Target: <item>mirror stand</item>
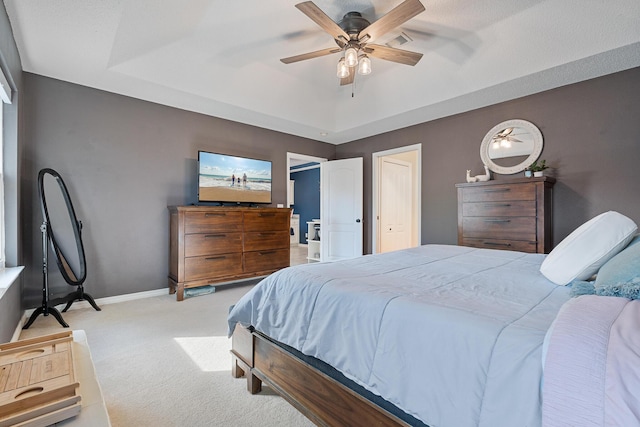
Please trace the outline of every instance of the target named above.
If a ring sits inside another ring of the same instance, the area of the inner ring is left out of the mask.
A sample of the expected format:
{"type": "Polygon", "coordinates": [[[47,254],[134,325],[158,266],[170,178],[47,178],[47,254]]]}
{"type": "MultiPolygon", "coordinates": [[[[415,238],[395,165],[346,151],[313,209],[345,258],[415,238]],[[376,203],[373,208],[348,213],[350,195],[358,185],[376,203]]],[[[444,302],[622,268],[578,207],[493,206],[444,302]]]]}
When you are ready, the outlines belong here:
{"type": "Polygon", "coordinates": [[[66,312],[71,306],[75,301],[80,301],[85,300],[97,311],[101,311],[101,308],[99,308],[92,296],[84,292],[83,285],[78,285],[76,291],[68,294],[67,296],[61,299],[68,301],[66,305],[62,312],[66,312]]]}
{"type": "Polygon", "coordinates": [[[47,223],[45,220],[41,225],[40,229],[42,233],[42,248],[43,270],[43,286],[42,290],[43,294],[42,299],[42,305],[33,311],[28,321],[23,327],[23,329],[28,329],[35,320],[41,313],[44,316],[53,315],[63,327],[69,327],[62,317],[61,313],[55,308],[55,304],[51,305],[49,300],[48,277],[48,242],[47,223]]]}
{"type": "Polygon", "coordinates": [[[76,300],[86,300],[97,311],[101,311],[92,297],[84,292],[83,284],[86,278],[86,262],[82,238],[82,223],[76,219],[75,211],[65,184],[60,175],[54,169],[44,168],[38,173],[38,189],[43,217],[43,222],[40,228],[42,233],[43,279],[43,292],[42,305],[34,311],[30,318],[22,329],[27,329],[41,313],[45,316],[52,314],[64,328],[69,326],[63,319],[61,314],[54,306],[66,303],[66,307],[61,311],[65,313],[76,300]],[[58,268],[67,284],[75,287],[75,291],[68,294],[62,298],[50,299],[48,279],[48,260],[49,246],[55,255],[58,268]]]}
{"type": "Polygon", "coordinates": [[[42,234],[42,245],[43,275],[42,302],[41,306],[34,310],[26,324],[22,327],[27,330],[41,313],[44,316],[53,315],[63,327],[70,327],[64,320],[59,310],[54,306],[66,302],[66,307],[61,311],[65,313],[76,300],[85,300],[97,311],[101,311],[90,294],[85,293],[82,284],[77,286],[77,290],[62,298],[50,300],[49,296],[48,281],[48,251],[49,239],[47,229],[47,223],[45,220],[40,227],[42,234]]]}

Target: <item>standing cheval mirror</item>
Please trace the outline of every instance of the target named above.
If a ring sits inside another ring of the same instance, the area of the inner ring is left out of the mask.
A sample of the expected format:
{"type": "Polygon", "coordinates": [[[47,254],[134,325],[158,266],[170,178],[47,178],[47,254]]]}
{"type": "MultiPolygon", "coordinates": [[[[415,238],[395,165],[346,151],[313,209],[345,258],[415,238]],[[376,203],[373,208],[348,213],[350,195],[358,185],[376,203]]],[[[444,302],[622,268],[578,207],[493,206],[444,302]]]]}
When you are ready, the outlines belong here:
{"type": "Polygon", "coordinates": [[[41,227],[42,237],[43,271],[43,298],[42,305],[36,309],[23,329],[27,329],[33,322],[39,314],[47,315],[52,314],[62,326],[68,327],[55,305],[66,303],[66,307],[61,312],[66,312],[75,300],[87,300],[94,309],[100,311],[93,298],[84,292],[83,284],[86,279],[86,261],[82,237],[82,224],[77,218],[66,186],[61,176],[54,170],[46,168],[40,171],[38,177],[38,190],[43,220],[41,227]],[[50,299],[48,287],[48,263],[49,245],[55,257],[57,266],[63,278],[71,286],[77,289],[62,298],[50,299]]]}

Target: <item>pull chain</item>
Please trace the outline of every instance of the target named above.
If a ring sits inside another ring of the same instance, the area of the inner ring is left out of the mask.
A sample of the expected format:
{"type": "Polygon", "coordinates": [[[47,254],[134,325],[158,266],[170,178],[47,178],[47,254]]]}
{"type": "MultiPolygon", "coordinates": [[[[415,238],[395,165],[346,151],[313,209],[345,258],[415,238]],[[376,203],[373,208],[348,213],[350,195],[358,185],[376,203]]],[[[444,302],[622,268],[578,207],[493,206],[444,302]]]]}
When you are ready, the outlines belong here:
{"type": "Polygon", "coordinates": [[[352,82],[352,86],[351,97],[354,98],[355,89],[356,79],[356,74],[357,74],[355,69],[353,70],[354,74],[354,77],[352,82]]]}

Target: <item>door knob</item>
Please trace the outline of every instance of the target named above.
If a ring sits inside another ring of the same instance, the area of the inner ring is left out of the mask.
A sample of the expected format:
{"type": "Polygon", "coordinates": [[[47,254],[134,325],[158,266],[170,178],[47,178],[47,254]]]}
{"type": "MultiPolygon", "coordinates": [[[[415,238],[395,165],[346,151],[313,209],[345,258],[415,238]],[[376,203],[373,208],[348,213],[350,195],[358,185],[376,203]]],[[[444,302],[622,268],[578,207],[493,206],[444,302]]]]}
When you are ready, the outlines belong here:
{"type": "Polygon", "coordinates": [[[360,223],[362,221],[360,219],[356,219],[356,223],[360,223]]]}

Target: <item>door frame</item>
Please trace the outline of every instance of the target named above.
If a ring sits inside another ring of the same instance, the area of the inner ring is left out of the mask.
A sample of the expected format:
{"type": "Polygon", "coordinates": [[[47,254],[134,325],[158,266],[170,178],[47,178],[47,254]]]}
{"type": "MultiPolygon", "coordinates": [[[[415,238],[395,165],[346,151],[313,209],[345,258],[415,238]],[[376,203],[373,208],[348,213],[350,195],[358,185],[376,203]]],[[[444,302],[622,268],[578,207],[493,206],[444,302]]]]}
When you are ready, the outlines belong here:
{"type": "Polygon", "coordinates": [[[372,153],[372,219],[373,219],[371,228],[372,232],[372,254],[378,253],[378,244],[379,198],[379,194],[378,181],[380,173],[379,168],[379,162],[380,158],[401,153],[410,152],[416,152],[417,158],[415,173],[415,178],[413,182],[413,188],[415,204],[412,212],[417,220],[415,234],[419,246],[421,243],[421,206],[422,158],[422,143],[372,153]]]}
{"type": "Polygon", "coordinates": [[[328,159],[319,157],[290,152],[286,152],[286,180],[285,184],[286,192],[286,201],[290,200],[290,188],[289,183],[291,171],[290,169],[291,165],[291,159],[296,159],[307,160],[310,162],[316,162],[320,163],[328,161],[328,159]]]}

